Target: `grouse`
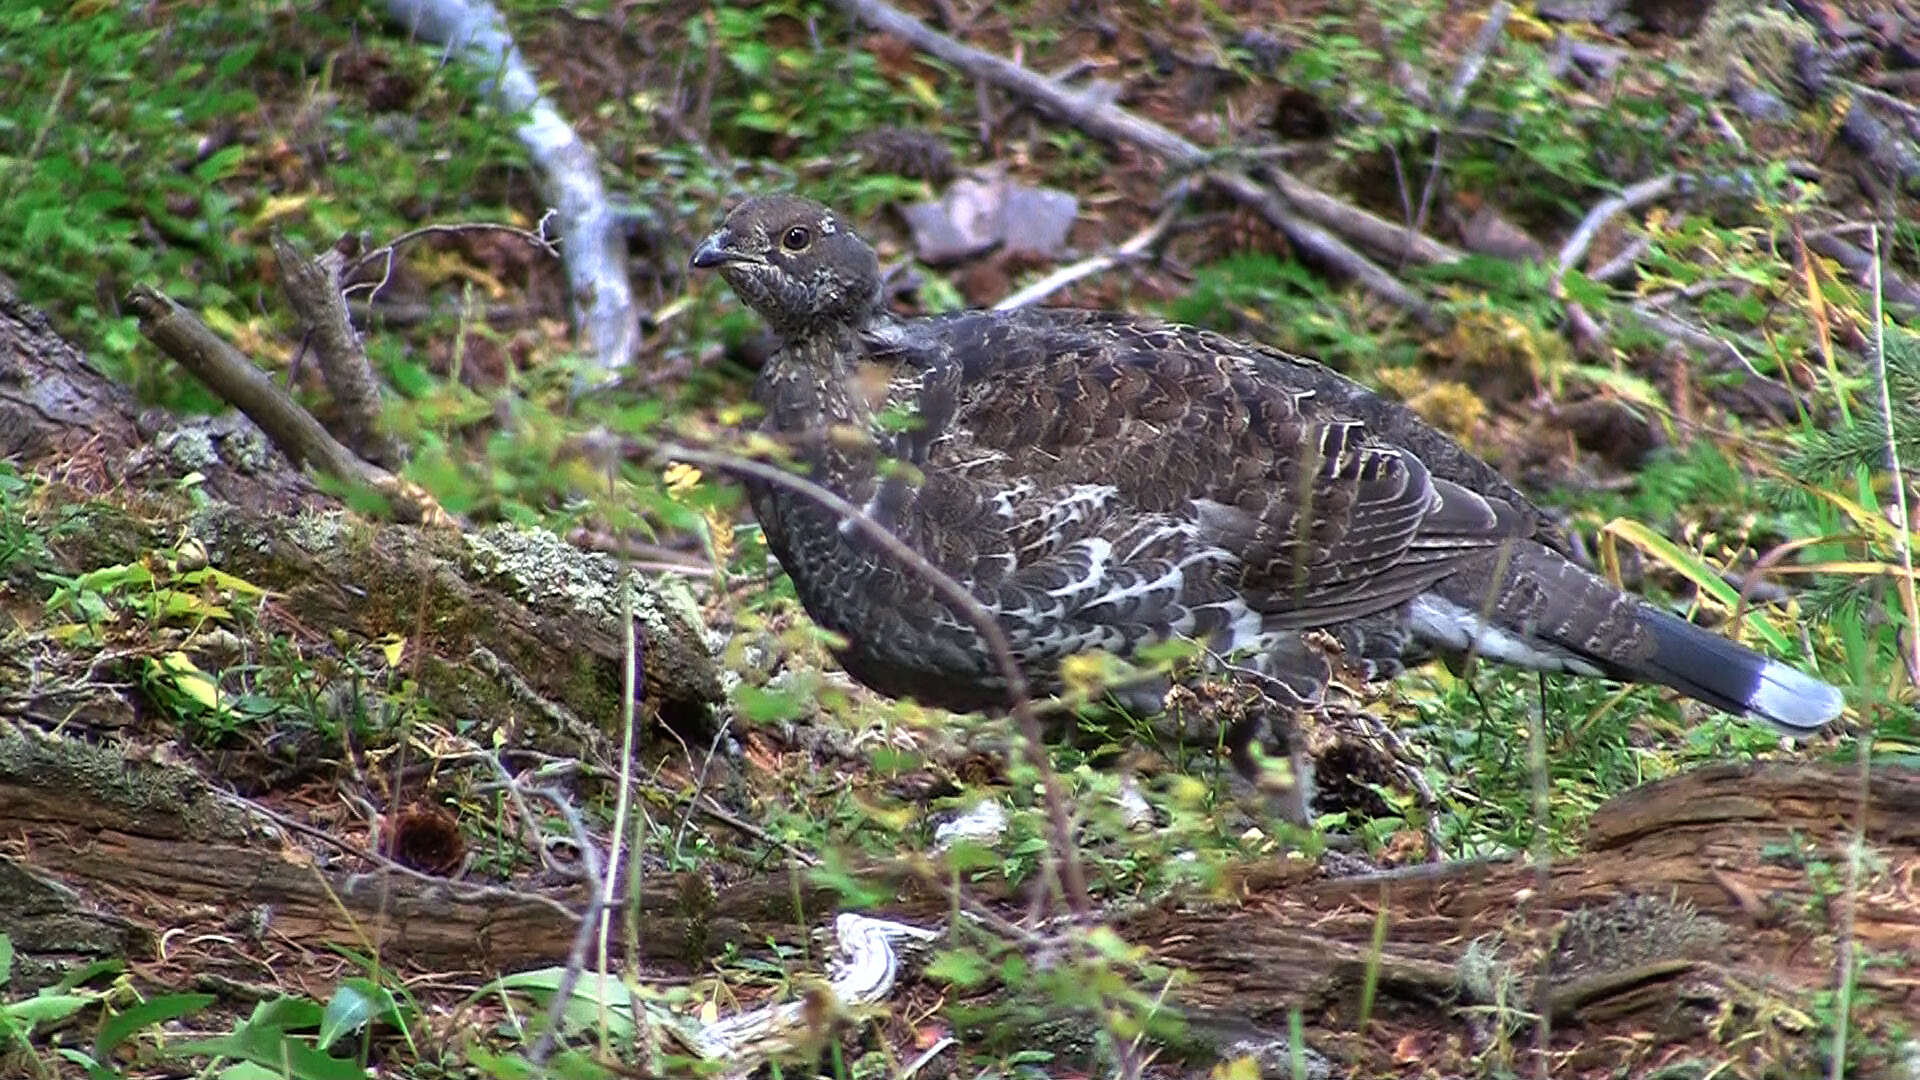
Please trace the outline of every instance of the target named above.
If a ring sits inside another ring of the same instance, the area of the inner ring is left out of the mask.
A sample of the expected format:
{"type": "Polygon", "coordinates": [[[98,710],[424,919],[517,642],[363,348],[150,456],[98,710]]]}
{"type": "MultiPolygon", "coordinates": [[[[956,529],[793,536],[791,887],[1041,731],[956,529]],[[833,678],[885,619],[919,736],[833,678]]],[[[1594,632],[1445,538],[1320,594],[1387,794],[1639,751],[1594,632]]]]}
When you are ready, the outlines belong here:
{"type": "MultiPolygon", "coordinates": [[[[764,428],[788,445],[800,466],[964,586],[1005,632],[1024,674],[1039,691],[1059,692],[1062,660],[1094,648],[1122,655],[1177,637],[1248,666],[1283,708],[1317,702],[1337,660],[1379,679],[1432,655],[1468,654],[1540,670],[1657,683],[1729,712],[1759,717],[1791,736],[1815,732],[1843,710],[1836,688],[1642,602],[1569,561],[1545,516],[1487,464],[1401,406],[1304,357],[1150,317],[1072,309],[982,310],[903,320],[883,309],[876,252],[825,206],[784,194],[744,201],[693,252],[693,267],[715,269],[781,340],[753,388],[764,428]]],[[[844,639],[837,658],[855,679],[881,693],[954,710],[1005,708],[1008,690],[979,634],[922,580],[830,510],[791,489],[747,478],[748,500],[809,616],[844,639]]]]}

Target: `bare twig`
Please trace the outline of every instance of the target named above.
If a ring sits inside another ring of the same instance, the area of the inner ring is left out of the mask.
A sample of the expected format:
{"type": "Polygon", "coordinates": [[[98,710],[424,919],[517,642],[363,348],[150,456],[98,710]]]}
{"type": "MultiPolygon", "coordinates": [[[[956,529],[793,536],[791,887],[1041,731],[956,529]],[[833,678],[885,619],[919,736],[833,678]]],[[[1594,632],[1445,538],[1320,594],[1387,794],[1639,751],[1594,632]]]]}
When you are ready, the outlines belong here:
{"type": "MultiPolygon", "coordinates": [[[[1169,130],[1135,115],[1096,94],[1076,91],[998,55],[966,45],[880,0],[835,0],[836,6],[861,23],[905,41],[916,48],[1042,108],[1095,137],[1135,145],[1176,164],[1192,169],[1210,169],[1213,154],[1169,130]]],[[[1439,254],[1434,248],[1404,240],[1406,229],[1345,204],[1338,223],[1305,220],[1335,200],[1321,192],[1320,200],[1302,201],[1295,197],[1309,186],[1279,169],[1264,170],[1283,191],[1278,195],[1242,172],[1214,172],[1213,179],[1224,190],[1255,209],[1300,248],[1349,273],[1391,302],[1427,319],[1431,310],[1414,292],[1328,230],[1371,217],[1370,227],[1397,239],[1387,251],[1398,252],[1403,247],[1439,254]]]]}
{"type": "Polygon", "coordinates": [[[1033,711],[1029,686],[1002,627],[962,585],[843,497],[812,481],[782,468],[735,454],[663,442],[645,444],[653,456],[685,462],[784,488],[830,511],[935,591],[942,601],[979,634],[1006,685],[1010,710],[1024,735],[1026,754],[1042,778],[1053,847],[1066,900],[1076,915],[1091,915],[1092,905],[1078,857],[1065,795],[1060,789],[1058,778],[1046,759],[1044,734],[1033,711]]]}
{"type": "Polygon", "coordinates": [[[1565,275],[1586,253],[1602,228],[1613,216],[1663,198],[1675,189],[1682,179],[1678,173],[1670,173],[1641,181],[1601,201],[1591,208],[1561,248],[1555,260],[1555,269],[1551,279],[1551,287],[1557,294],[1565,275]]]}
{"type": "Polygon", "coordinates": [[[605,874],[598,850],[593,844],[577,811],[567,797],[551,788],[541,787],[527,792],[543,798],[556,808],[568,825],[570,833],[581,850],[583,867],[589,880],[589,902],[576,930],[562,974],[555,987],[543,1029],[528,1052],[528,1058],[537,1068],[544,1064],[562,1027],[563,1014],[572,1004],[573,992],[586,965],[588,949],[607,903],[602,894],[601,883],[605,874]]]}
{"type": "MultiPolygon", "coordinates": [[[[1889,467],[1892,473],[1896,509],[1900,516],[1897,544],[1903,571],[1901,590],[1909,626],[1909,671],[1920,671],[1920,597],[1916,597],[1912,548],[1915,526],[1907,496],[1907,483],[1899,453],[1885,359],[1885,315],[1882,297],[1880,262],[1876,255],[1873,267],[1874,371],[1880,399],[1880,407],[1889,467]]],[[[1873,250],[1878,251],[1878,229],[1876,225],[1871,240],[1873,250]]]]}
{"type": "Polygon", "coordinates": [[[365,459],[390,469],[401,463],[400,446],[382,430],[380,385],[346,307],[342,285],[348,263],[340,245],[311,258],[276,228],[269,235],[285,293],[307,337],[313,342],[324,381],[337,406],[344,441],[365,459]]]}
{"type": "Polygon", "coordinates": [[[345,268],[339,276],[344,279],[354,277],[362,270],[376,263],[384,264],[381,280],[375,283],[360,283],[346,287],[343,292],[368,291],[368,300],[375,298],[390,276],[393,260],[399,248],[429,236],[456,236],[477,233],[503,233],[520,239],[554,258],[561,258],[560,251],[545,230],[555,214],[550,210],[540,219],[538,232],[494,222],[446,223],[424,226],[403,233],[388,242],[361,255],[345,268]]]}
{"type": "MultiPolygon", "coordinates": [[[[1847,874],[1837,945],[1836,1008],[1838,1016],[1833,1038],[1831,1078],[1843,1078],[1855,974],[1855,927],[1861,865],[1866,856],[1866,832],[1871,788],[1870,751],[1873,738],[1870,724],[1856,739],[1859,799],[1857,816],[1848,851],[1847,874]]],[[[1914,523],[1909,511],[1904,472],[1899,456],[1890,391],[1885,366],[1885,324],[1878,254],[1873,261],[1874,370],[1889,466],[1892,474],[1895,505],[1900,516],[1896,544],[1903,571],[1900,588],[1909,630],[1908,642],[1913,651],[1909,671],[1920,670],[1920,600],[1916,599],[1911,545],[1914,523]]],[[[1878,252],[1878,231],[1876,226],[1870,241],[1873,251],[1878,252]]]]}
{"type": "Polygon", "coordinates": [[[1588,276],[1596,282],[1609,283],[1630,273],[1651,248],[1651,240],[1643,235],[1635,237],[1620,251],[1592,271],[1588,276]]]}
{"type": "Polygon", "coordinates": [[[1708,333],[1684,321],[1643,303],[1636,303],[1617,309],[1628,318],[1724,364],[1742,369],[1753,388],[1764,391],[1772,400],[1761,399],[1766,406],[1789,413],[1795,392],[1789,385],[1758,370],[1749,359],[1743,345],[1757,352],[1759,347],[1731,336],[1723,337],[1708,333]]]}
{"type": "MultiPolygon", "coordinates": [[[[633,800],[634,777],[633,768],[641,724],[634,705],[639,694],[638,674],[646,660],[646,643],[638,636],[633,609],[633,589],[622,587],[621,593],[622,657],[622,687],[621,706],[622,736],[612,834],[608,844],[607,863],[609,870],[601,886],[601,906],[597,942],[597,971],[603,981],[607,978],[614,890],[633,800]]],[[[642,865],[638,856],[641,837],[636,828],[633,842],[636,851],[629,864],[637,875],[642,865]]],[[[636,877],[628,882],[629,895],[640,895],[641,881],[636,877]]],[[[613,486],[613,477],[608,475],[609,487],[613,486]]]]}
{"type": "Polygon", "coordinates": [[[1505,0],[1500,0],[1489,9],[1484,22],[1472,45],[1462,57],[1443,99],[1443,107],[1447,114],[1457,113],[1464,101],[1465,95],[1479,75],[1493,46],[1498,40],[1511,13],[1511,5],[1505,0]]]}
{"type": "Polygon", "coordinates": [[[490,764],[499,780],[475,784],[472,790],[476,795],[504,790],[522,830],[522,841],[536,853],[542,865],[550,872],[563,879],[575,879],[585,877],[585,873],[563,865],[556,860],[545,841],[545,834],[522,793],[522,785],[505,767],[496,753],[487,748],[477,747],[471,753],[490,764]]]}
{"type": "MultiPolygon", "coordinates": [[[[1450,122],[1458,116],[1467,92],[1482,70],[1511,13],[1511,5],[1505,0],[1498,0],[1487,13],[1484,23],[1472,44],[1460,60],[1454,76],[1442,98],[1440,120],[1450,122]]],[[[1417,210],[1408,224],[1408,237],[1421,234],[1425,227],[1433,195],[1437,187],[1444,151],[1446,133],[1438,120],[1432,129],[1434,147],[1428,175],[1423,186],[1417,210]]]]}
{"type": "Polygon", "coordinates": [[[306,410],[280,389],[247,358],[175,301],[151,287],[142,285],[134,287],[126,302],[140,320],[141,333],[216,394],[256,423],[277,447],[296,463],[308,463],[344,481],[364,486],[390,499],[400,520],[433,525],[451,525],[452,520],[427,491],[363,459],[338,441],[306,410]]]}

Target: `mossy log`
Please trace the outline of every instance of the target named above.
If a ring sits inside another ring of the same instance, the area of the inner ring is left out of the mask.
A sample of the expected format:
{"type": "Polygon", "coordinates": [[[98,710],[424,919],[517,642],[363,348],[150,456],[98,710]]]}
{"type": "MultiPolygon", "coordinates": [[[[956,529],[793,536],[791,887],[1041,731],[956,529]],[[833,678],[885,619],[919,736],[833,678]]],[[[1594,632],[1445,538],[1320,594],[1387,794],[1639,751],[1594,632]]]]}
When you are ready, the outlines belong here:
{"type": "MultiPolygon", "coordinates": [[[[1703,1023],[1732,1009],[1772,1028],[1833,982],[1840,937],[1845,862],[1861,807],[1849,766],[1769,764],[1712,767],[1644,786],[1597,812],[1582,851],[1541,870],[1516,863],[1465,863],[1338,879],[1304,866],[1247,874],[1230,901],[1164,903],[1113,915],[1115,930],[1185,974],[1168,999],[1203,1041],[1285,1029],[1287,1011],[1299,1006],[1320,1040],[1351,1040],[1367,982],[1375,983],[1375,1032],[1410,1025],[1463,1048],[1484,1037],[1472,1018],[1503,1003],[1515,1016],[1543,1005],[1563,1028],[1592,1035],[1649,1021],[1703,1023]]],[[[28,953],[148,952],[170,936],[233,932],[236,913],[257,912],[250,926],[282,948],[372,950],[406,968],[492,972],[555,963],[564,958],[585,899],[575,890],[530,893],[375,869],[306,848],[178,766],[128,761],[98,745],[16,729],[0,730],[0,819],[10,823],[0,871],[0,912],[28,953]]],[[[1920,1014],[1920,983],[1909,968],[1920,917],[1920,771],[1876,769],[1865,806],[1866,867],[1852,902],[1852,939],[1864,960],[1857,977],[1864,1022],[1920,1014]]],[[[715,894],[662,874],[641,882],[639,951],[651,965],[697,969],[716,949],[798,940],[827,921],[837,902],[831,890],[778,869],[715,894]]],[[[867,867],[899,897],[880,914],[931,925],[949,910],[907,864],[867,867]]]]}

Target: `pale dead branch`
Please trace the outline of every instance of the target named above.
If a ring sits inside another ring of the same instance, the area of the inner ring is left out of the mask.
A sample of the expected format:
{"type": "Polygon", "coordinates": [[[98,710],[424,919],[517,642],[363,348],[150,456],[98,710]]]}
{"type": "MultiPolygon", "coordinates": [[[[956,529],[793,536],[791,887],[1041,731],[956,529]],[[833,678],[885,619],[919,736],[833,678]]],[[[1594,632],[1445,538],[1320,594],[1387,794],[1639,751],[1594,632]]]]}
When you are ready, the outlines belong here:
{"type": "Polygon", "coordinates": [[[626,239],[599,175],[598,156],[539,89],[537,79],[507,31],[503,17],[491,4],[466,0],[386,0],[388,17],[419,38],[440,44],[484,74],[484,85],[505,112],[527,115],[516,132],[528,150],[547,198],[554,207],[577,328],[598,365],[607,370],[624,367],[636,353],[640,318],[628,280],[626,239]]]}

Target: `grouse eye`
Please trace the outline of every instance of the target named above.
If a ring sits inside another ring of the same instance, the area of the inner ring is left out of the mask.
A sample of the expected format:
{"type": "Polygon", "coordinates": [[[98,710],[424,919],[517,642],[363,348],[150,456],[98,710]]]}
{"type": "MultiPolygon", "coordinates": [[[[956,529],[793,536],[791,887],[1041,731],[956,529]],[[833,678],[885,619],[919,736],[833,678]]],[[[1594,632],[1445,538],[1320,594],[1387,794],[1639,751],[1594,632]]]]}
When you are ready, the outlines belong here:
{"type": "Polygon", "coordinates": [[[787,251],[797,252],[803,250],[811,243],[811,232],[806,228],[797,226],[787,230],[782,239],[782,245],[787,251]]]}

